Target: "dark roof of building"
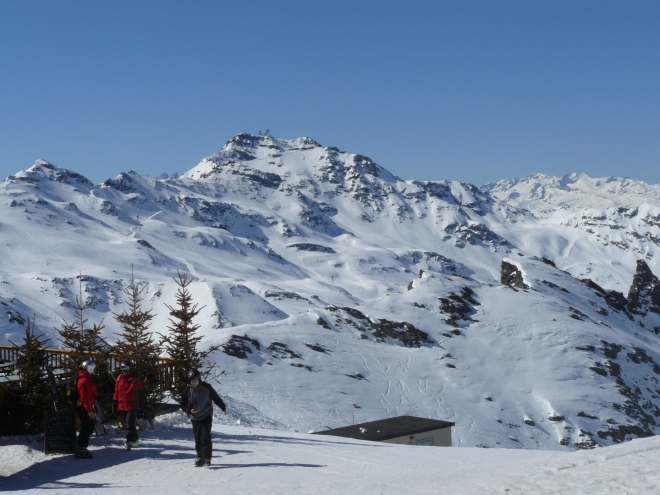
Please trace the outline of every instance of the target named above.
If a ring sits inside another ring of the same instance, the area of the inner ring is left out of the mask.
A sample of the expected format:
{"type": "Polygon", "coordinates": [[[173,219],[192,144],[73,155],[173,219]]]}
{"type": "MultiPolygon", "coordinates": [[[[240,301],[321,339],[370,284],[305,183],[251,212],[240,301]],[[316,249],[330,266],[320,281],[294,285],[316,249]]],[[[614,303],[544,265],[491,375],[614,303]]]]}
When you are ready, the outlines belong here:
{"type": "Polygon", "coordinates": [[[456,424],[452,422],[409,416],[399,416],[397,417],[363,423],[350,426],[316,432],[315,434],[336,436],[373,441],[382,441],[409,435],[413,435],[454,426],[456,424]]]}

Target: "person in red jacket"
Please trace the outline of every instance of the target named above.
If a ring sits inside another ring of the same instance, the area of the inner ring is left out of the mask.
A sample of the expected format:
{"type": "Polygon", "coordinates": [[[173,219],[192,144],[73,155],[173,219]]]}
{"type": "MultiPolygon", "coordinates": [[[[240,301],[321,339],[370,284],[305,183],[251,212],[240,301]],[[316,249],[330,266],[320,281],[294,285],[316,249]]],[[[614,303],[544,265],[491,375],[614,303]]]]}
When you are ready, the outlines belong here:
{"type": "Polygon", "coordinates": [[[90,459],[94,456],[88,451],[89,438],[94,428],[95,416],[93,408],[97,401],[97,389],[91,375],[95,372],[96,365],[93,360],[86,360],[82,364],[77,374],[77,385],[78,399],[75,410],[80,420],[80,424],[81,428],[77,440],[77,445],[76,458],[86,459],[90,459]]]}
{"type": "Polygon", "coordinates": [[[115,390],[113,398],[116,405],[116,409],[123,414],[127,429],[126,443],[125,445],[127,450],[139,446],[139,439],[137,431],[138,390],[143,390],[145,386],[143,382],[135,373],[131,372],[131,362],[127,360],[122,362],[120,366],[122,371],[115,384],[115,390]]]}

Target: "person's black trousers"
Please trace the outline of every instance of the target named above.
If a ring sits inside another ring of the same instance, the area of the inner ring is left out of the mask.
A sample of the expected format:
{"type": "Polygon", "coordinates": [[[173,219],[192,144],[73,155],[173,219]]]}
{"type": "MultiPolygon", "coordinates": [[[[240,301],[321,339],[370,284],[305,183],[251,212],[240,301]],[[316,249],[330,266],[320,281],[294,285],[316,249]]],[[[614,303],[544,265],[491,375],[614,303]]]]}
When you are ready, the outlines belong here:
{"type": "Polygon", "coordinates": [[[77,440],[77,448],[82,450],[88,448],[90,436],[94,428],[94,421],[89,417],[89,413],[82,407],[76,407],[76,412],[80,420],[80,431],[77,440]]]}
{"type": "Polygon", "coordinates": [[[204,459],[212,459],[212,444],[211,429],[213,417],[211,415],[199,421],[191,420],[194,435],[197,457],[204,459]]]}
{"type": "Polygon", "coordinates": [[[135,442],[138,440],[137,423],[137,409],[129,411],[122,411],[126,425],[127,430],[126,442],[135,442]]]}

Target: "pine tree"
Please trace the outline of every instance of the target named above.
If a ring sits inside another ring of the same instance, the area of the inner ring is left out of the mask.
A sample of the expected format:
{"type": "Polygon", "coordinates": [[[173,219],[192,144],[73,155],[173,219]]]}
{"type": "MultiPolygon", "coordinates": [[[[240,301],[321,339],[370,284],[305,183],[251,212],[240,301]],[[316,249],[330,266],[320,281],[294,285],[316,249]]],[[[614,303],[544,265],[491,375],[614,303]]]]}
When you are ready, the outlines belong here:
{"type": "Polygon", "coordinates": [[[173,307],[166,304],[171,316],[169,320],[171,325],[167,327],[170,332],[168,336],[160,334],[162,347],[173,360],[175,382],[171,387],[172,395],[178,399],[180,389],[187,381],[188,372],[194,368],[201,369],[205,367],[207,374],[213,366],[208,361],[209,355],[220,347],[214,346],[204,351],[196,349],[203,336],[195,335],[201,325],[194,324],[193,320],[204,307],[199,308],[197,304],[193,304],[192,296],[188,288],[192,281],[188,276],[177,271],[177,277],[172,278],[178,286],[176,297],[177,305],[173,307]]]}
{"type": "MultiPolygon", "coordinates": [[[[63,319],[63,325],[58,331],[60,339],[65,349],[69,350],[70,354],[65,366],[70,370],[77,370],[82,362],[89,359],[93,359],[98,362],[97,355],[108,355],[110,350],[108,344],[102,339],[101,332],[104,329],[103,320],[98,324],[94,323],[91,329],[86,328],[88,320],[84,315],[84,311],[89,308],[84,302],[82,294],[82,275],[79,276],[80,291],[80,295],[75,297],[76,305],[76,318],[70,323],[63,319]]],[[[97,362],[97,367],[102,363],[97,362]]]]}
{"type": "Polygon", "coordinates": [[[44,339],[42,335],[36,335],[34,321],[28,320],[22,345],[11,342],[16,348],[19,356],[16,366],[20,380],[18,388],[13,390],[13,406],[10,412],[10,421],[15,434],[31,434],[43,432],[44,426],[44,414],[53,410],[52,392],[47,373],[47,357],[45,349],[45,345],[48,339],[44,339]]]}
{"type": "Polygon", "coordinates": [[[145,311],[142,308],[144,286],[136,283],[132,269],[130,286],[123,288],[123,292],[128,296],[128,310],[124,310],[121,314],[113,313],[117,322],[122,326],[123,332],[116,334],[119,338],[114,347],[114,352],[121,360],[130,360],[133,365],[133,371],[145,382],[145,389],[139,392],[140,403],[149,417],[153,417],[164,397],[159,367],[159,360],[161,349],[159,343],[155,342],[153,333],[147,331],[154,316],[151,310],[145,311]]]}
{"type": "Polygon", "coordinates": [[[93,359],[96,364],[95,380],[99,394],[99,402],[102,408],[107,410],[110,404],[114,386],[113,381],[110,377],[109,363],[111,347],[102,337],[101,331],[105,328],[102,320],[98,324],[94,323],[91,329],[87,327],[88,320],[84,315],[84,311],[90,307],[83,301],[82,292],[82,273],[79,277],[80,294],[76,298],[76,318],[70,323],[63,319],[62,327],[57,330],[60,336],[60,341],[70,353],[63,363],[65,370],[69,376],[75,376],[80,366],[85,360],[93,359]]]}

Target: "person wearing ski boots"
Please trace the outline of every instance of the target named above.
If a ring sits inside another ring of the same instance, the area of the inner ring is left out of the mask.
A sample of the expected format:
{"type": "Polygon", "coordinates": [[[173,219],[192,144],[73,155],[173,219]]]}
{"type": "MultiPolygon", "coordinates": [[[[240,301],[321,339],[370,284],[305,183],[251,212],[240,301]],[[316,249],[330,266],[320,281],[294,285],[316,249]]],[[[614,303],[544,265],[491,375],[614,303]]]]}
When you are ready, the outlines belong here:
{"type": "Polygon", "coordinates": [[[127,433],[125,446],[127,450],[139,446],[139,440],[137,428],[138,391],[146,388],[143,382],[135,373],[131,371],[132,365],[129,360],[125,360],[120,365],[121,372],[115,384],[115,389],[113,397],[115,404],[115,409],[123,415],[127,430],[127,433]]]}
{"type": "Polygon", "coordinates": [[[80,420],[80,431],[77,440],[76,458],[87,459],[93,458],[92,453],[88,450],[89,438],[94,428],[95,418],[93,408],[97,401],[97,388],[92,378],[97,364],[91,359],[83,362],[77,373],[77,386],[78,400],[76,404],[75,410],[80,420]]]}
{"type": "Polygon", "coordinates": [[[197,456],[195,463],[195,467],[211,466],[212,450],[212,444],[211,431],[213,415],[213,402],[227,415],[226,405],[211,385],[202,381],[200,372],[196,369],[191,369],[188,375],[189,384],[182,391],[180,404],[182,409],[190,418],[193,429],[197,456]]]}

